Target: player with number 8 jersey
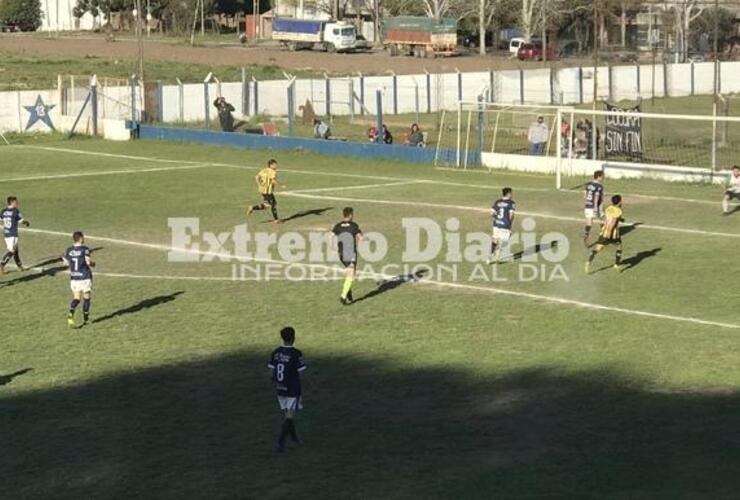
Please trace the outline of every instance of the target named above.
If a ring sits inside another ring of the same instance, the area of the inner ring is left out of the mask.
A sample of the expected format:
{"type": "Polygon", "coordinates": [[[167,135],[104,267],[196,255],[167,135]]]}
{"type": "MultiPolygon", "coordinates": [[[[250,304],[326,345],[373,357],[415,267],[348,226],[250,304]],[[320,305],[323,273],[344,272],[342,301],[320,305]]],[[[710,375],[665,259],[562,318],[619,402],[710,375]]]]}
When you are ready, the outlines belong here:
{"type": "Polygon", "coordinates": [[[291,327],[284,327],[280,333],[283,341],[283,345],[275,349],[270,356],[267,366],[271,370],[272,380],[276,388],[279,407],[284,412],[285,417],[279,438],[275,448],[279,452],[284,451],[286,438],[289,434],[295,443],[300,444],[295,428],[294,419],[297,411],[302,409],[300,373],[304,371],[307,367],[304,361],[302,352],[293,345],[295,341],[295,330],[291,327]]]}

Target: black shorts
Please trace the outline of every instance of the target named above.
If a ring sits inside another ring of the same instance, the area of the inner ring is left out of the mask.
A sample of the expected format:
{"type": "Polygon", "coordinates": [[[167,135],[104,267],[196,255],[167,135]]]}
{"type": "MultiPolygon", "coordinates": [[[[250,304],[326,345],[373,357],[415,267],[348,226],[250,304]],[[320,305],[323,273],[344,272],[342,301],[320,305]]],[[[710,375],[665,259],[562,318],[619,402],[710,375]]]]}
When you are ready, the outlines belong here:
{"type": "Polygon", "coordinates": [[[267,204],[273,207],[277,207],[277,203],[275,197],[273,193],[269,193],[271,194],[262,194],[263,199],[263,203],[267,204]]]}
{"type": "Polygon", "coordinates": [[[356,258],[349,261],[342,260],[340,259],[341,264],[346,268],[351,268],[356,270],[357,265],[357,261],[356,258]]]}
{"type": "Polygon", "coordinates": [[[736,193],[732,191],[728,190],[725,193],[726,196],[731,200],[736,199],[740,200],[740,193],[736,193]]]}
{"type": "Polygon", "coordinates": [[[597,245],[605,246],[610,245],[621,245],[622,243],[621,237],[613,239],[604,237],[605,236],[600,236],[597,241],[597,245]]]}

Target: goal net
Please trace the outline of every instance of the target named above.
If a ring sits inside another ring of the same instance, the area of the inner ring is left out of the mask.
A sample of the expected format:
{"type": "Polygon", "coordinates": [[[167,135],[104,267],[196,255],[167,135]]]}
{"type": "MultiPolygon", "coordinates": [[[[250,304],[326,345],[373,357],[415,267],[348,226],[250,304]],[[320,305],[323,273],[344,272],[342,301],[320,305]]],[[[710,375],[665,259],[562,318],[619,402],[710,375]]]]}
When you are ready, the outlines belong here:
{"type": "Polygon", "coordinates": [[[566,176],[584,177],[592,174],[594,170],[605,169],[610,177],[644,177],[691,182],[715,181],[740,158],[740,101],[726,98],[726,105],[720,98],[715,106],[715,114],[697,115],[642,113],[639,104],[631,105],[602,103],[597,110],[553,106],[515,105],[475,102],[460,102],[457,112],[448,112],[442,124],[438,147],[437,164],[461,168],[480,166],[491,169],[510,169],[555,174],[558,189],[566,176]]]}
{"type": "Polygon", "coordinates": [[[555,156],[557,120],[558,109],[567,109],[556,106],[494,103],[478,101],[463,101],[458,104],[457,112],[446,112],[441,119],[440,136],[437,142],[436,164],[462,168],[481,166],[483,155],[491,153],[518,155],[526,155],[535,152],[530,139],[537,139],[536,153],[555,156]]]}

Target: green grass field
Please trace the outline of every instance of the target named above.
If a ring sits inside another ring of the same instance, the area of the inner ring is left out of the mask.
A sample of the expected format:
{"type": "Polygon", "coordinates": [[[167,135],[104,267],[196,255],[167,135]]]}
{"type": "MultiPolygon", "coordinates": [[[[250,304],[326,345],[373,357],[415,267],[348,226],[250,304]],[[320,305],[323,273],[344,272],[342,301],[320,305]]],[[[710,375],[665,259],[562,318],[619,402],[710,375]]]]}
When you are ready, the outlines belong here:
{"type": "MultiPolygon", "coordinates": [[[[403,218],[459,219],[461,233],[490,230],[486,209],[505,185],[513,186],[520,213],[516,228],[529,216],[536,222],[537,242],[547,242],[546,233],[564,233],[572,247],[561,268],[568,279],[524,281],[517,279],[525,264],[521,259],[498,266],[498,282],[465,279],[476,266],[460,263],[458,280],[431,274],[414,283],[366,276],[354,285],[355,305],[339,306],[340,281],[233,281],[232,262],[170,262],[166,250],[171,242],[168,217],[199,217],[201,232],[223,233],[245,222],[244,206],[258,201],[251,178],[272,153],[159,142],[109,143],[93,139],[65,141],[52,138],[0,149],[2,196],[15,195],[32,227],[20,234],[24,262],[37,269],[0,276],[2,343],[0,377],[0,480],[5,498],[648,498],[735,498],[740,484],[740,315],[737,304],[740,269],[735,263],[740,235],[740,209],[723,218],[718,186],[606,180],[607,193],[624,193],[626,221],[644,223],[625,233],[625,271],[612,271],[612,249],[597,256],[594,275],[583,274],[581,187],[585,179],[567,178],[567,190],[555,191],[552,177],[499,172],[455,171],[395,162],[329,158],[301,152],[278,154],[287,191],[277,194],[285,224],[272,226],[265,211],[249,218],[250,231],[287,232],[327,231],[340,219],[342,206],[353,205],[362,230],[386,235],[390,252],[378,265],[401,263],[404,246],[403,218]],[[305,408],[296,423],[306,445],[278,456],[271,449],[281,421],[265,365],[283,325],[294,324],[317,391],[305,390],[305,408]],[[66,327],[69,279],[56,259],[70,243],[69,232],[85,230],[97,261],[92,325],[74,331],[66,327]]],[[[429,264],[447,263],[445,254],[429,264]]]]}

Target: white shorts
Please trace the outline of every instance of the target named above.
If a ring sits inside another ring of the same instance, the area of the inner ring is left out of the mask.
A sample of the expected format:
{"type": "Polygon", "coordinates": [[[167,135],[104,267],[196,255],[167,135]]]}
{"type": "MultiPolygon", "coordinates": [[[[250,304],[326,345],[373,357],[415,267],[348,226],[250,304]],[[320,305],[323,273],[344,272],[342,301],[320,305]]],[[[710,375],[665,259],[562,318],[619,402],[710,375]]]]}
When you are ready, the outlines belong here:
{"type": "Polygon", "coordinates": [[[291,410],[295,411],[303,409],[302,401],[302,397],[295,397],[277,396],[279,406],[281,410],[291,410]]]}
{"type": "Polygon", "coordinates": [[[18,237],[5,237],[4,239],[7,250],[11,252],[14,252],[17,247],[18,241],[18,237]]]}
{"type": "Polygon", "coordinates": [[[508,242],[511,236],[511,230],[497,227],[493,227],[493,238],[501,243],[505,243],[508,242]]]}
{"type": "Polygon", "coordinates": [[[92,293],[92,280],[88,279],[86,280],[70,280],[70,288],[73,293],[92,293]]]}
{"type": "Polygon", "coordinates": [[[584,214],[585,218],[590,219],[599,219],[601,218],[601,214],[599,209],[591,209],[588,208],[584,209],[584,214]]]}

